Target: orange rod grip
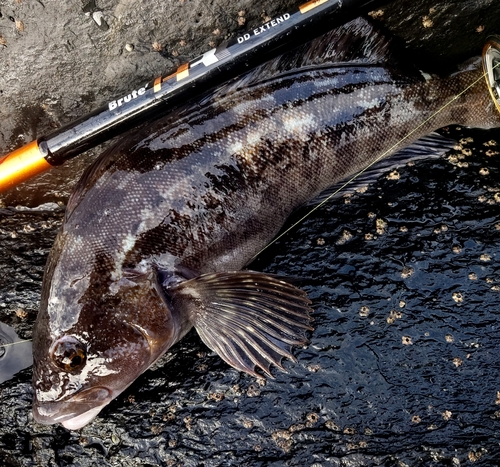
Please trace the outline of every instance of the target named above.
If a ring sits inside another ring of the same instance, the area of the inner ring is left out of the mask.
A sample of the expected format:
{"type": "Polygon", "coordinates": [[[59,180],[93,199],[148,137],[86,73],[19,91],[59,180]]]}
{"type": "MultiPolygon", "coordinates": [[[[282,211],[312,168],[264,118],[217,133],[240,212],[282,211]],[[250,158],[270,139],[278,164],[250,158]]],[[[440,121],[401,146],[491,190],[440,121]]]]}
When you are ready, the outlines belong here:
{"type": "Polygon", "coordinates": [[[40,149],[37,141],[34,141],[8,154],[4,158],[0,160],[0,192],[9,189],[30,178],[52,167],[45,159],[45,155],[40,149]]]}

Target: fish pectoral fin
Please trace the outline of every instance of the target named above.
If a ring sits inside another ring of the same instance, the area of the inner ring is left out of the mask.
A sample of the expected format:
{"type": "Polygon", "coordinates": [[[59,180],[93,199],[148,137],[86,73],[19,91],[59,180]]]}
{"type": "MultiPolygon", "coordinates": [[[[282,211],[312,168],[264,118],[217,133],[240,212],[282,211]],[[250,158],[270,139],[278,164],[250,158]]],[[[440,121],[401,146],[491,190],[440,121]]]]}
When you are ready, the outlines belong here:
{"type": "Polygon", "coordinates": [[[182,307],[187,305],[186,300],[190,301],[189,308],[196,330],[205,344],[229,364],[237,369],[258,377],[262,376],[257,369],[272,377],[269,367],[273,364],[284,370],[281,362],[284,357],[295,360],[291,352],[292,346],[307,343],[306,331],[314,329],[308,324],[312,321],[310,303],[304,291],[277,277],[251,271],[240,271],[223,273],[205,274],[179,284],[172,292],[176,300],[183,300],[182,307]]]}

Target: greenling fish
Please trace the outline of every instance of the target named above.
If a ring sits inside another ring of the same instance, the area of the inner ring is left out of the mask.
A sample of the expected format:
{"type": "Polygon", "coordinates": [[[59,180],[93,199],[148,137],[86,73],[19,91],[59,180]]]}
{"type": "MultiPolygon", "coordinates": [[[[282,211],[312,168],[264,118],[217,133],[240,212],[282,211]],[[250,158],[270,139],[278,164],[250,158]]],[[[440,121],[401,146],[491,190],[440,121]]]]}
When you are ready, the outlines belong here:
{"type": "Polygon", "coordinates": [[[43,424],[62,423],[67,429],[78,429],[90,422],[98,413],[194,326],[204,343],[235,368],[253,375],[270,374],[271,365],[281,366],[282,357],[292,358],[292,346],[305,343],[310,324],[310,303],[303,291],[281,278],[243,269],[273,239],[291,213],[337,182],[358,171],[383,154],[397,151],[442,126],[454,124],[488,128],[500,126],[500,120],[483,79],[465,93],[460,92],[482,76],[478,63],[445,78],[430,77],[396,65],[392,59],[382,59],[387,47],[364,23],[359,22],[321,38],[296,53],[281,58],[135,132],[104,153],[83,176],[68,204],[66,216],[47,263],[40,310],[34,330],[34,419],[43,424]],[[346,57],[339,48],[365,50],[364,55],[346,57]],[[435,114],[447,102],[459,94],[449,105],[435,114]]]}

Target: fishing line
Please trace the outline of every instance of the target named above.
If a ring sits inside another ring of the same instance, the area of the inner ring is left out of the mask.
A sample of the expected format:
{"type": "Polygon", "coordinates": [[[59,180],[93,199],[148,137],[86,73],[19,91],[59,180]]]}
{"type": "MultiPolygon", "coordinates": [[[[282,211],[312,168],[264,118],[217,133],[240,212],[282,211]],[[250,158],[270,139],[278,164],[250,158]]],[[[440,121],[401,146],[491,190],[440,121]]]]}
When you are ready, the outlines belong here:
{"type": "Polygon", "coordinates": [[[18,341],[11,343],[4,343],[6,344],[0,343],[0,349],[23,343],[30,342],[33,340],[31,339],[27,339],[29,340],[24,340],[18,341]]]}
{"type": "MultiPolygon", "coordinates": [[[[480,81],[485,79],[487,72],[485,71],[481,76],[474,81],[462,91],[453,97],[440,108],[424,120],[412,130],[386,150],[373,161],[345,182],[336,190],[310,210],[303,216],[275,238],[261,250],[251,258],[251,262],[258,256],[275,243],[308,218],[314,212],[326,204],[336,195],[349,185],[374,165],[388,155],[413,134],[429,122],[460,97],[480,81]]],[[[493,70],[499,66],[500,66],[500,62],[491,68],[493,70]]]]}

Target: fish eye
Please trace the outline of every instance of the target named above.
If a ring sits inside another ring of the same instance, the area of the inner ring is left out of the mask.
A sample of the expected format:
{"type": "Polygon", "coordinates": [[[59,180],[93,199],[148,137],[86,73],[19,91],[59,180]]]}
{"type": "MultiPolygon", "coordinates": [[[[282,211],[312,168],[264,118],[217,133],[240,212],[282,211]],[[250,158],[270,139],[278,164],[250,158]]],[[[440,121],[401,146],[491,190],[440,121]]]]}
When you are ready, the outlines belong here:
{"type": "Polygon", "coordinates": [[[86,359],[86,346],[73,336],[64,336],[56,341],[53,345],[52,356],[53,360],[59,368],[67,372],[75,372],[80,370],[84,366],[86,359]]]}

